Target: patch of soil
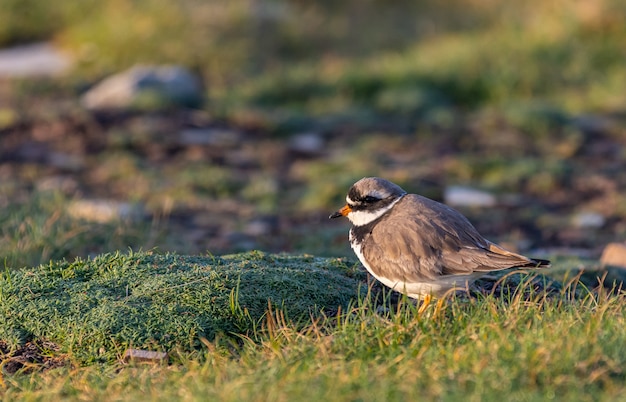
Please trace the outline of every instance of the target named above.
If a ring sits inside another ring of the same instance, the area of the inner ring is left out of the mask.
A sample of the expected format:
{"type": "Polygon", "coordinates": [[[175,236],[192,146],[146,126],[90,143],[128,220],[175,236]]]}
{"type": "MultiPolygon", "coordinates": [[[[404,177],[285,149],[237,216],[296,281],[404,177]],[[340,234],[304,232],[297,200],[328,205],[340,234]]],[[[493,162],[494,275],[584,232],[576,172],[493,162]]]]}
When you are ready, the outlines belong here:
{"type": "Polygon", "coordinates": [[[50,341],[42,339],[27,342],[13,351],[6,342],[0,339],[0,366],[3,372],[9,374],[14,374],[18,372],[24,373],[28,373],[62,367],[70,365],[68,356],[58,352],[61,348],[56,344],[50,341]]]}

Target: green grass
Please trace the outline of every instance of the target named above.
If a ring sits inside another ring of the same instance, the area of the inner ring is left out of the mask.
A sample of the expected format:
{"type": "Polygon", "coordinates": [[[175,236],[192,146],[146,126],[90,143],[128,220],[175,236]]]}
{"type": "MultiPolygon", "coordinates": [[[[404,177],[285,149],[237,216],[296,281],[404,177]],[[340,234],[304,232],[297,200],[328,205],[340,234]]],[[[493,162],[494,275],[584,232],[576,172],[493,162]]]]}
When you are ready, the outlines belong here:
{"type": "MultiPolygon", "coordinates": [[[[391,119],[396,127],[445,123],[456,114],[494,108],[511,124],[534,136],[549,137],[556,127],[568,126],[571,114],[612,111],[620,108],[624,98],[614,85],[625,80],[621,49],[625,46],[623,25],[617,23],[622,17],[611,16],[623,7],[616,2],[604,1],[597,4],[597,12],[538,2],[526,3],[508,3],[503,7],[479,7],[474,3],[461,6],[485,17],[482,23],[471,29],[444,29],[431,36],[415,37],[401,48],[388,51],[377,49],[358,58],[341,54],[317,61],[307,60],[296,64],[283,64],[243,82],[223,97],[215,94],[216,104],[232,105],[233,114],[241,113],[244,106],[265,114],[281,129],[306,114],[309,124],[316,123],[323,128],[330,116],[368,125],[373,121],[388,124],[391,119]]],[[[361,40],[367,40],[367,29],[361,40]]]]}
{"type": "Polygon", "coordinates": [[[622,50],[625,44],[624,4],[617,0],[600,0],[591,5],[584,3],[574,5],[564,0],[548,3],[536,0],[522,3],[475,2],[464,0],[418,3],[407,1],[397,1],[393,11],[383,4],[348,1],[339,5],[329,2],[307,4],[286,0],[262,3],[255,7],[242,0],[228,2],[185,0],[175,4],[161,0],[111,0],[99,2],[64,3],[51,7],[39,2],[6,0],[0,12],[0,45],[51,37],[71,52],[78,62],[79,76],[94,78],[140,63],[180,63],[200,72],[208,85],[211,111],[225,109],[228,115],[243,114],[242,106],[268,108],[264,113],[275,114],[278,108],[287,109],[292,117],[303,111],[310,116],[330,113],[340,115],[391,113],[394,117],[420,121],[425,118],[438,119],[450,108],[472,109],[490,106],[506,107],[509,102],[544,103],[570,112],[611,111],[623,104],[624,96],[619,88],[624,79],[622,50]]]}
{"type": "MultiPolygon", "coordinates": [[[[27,365],[21,373],[0,375],[0,391],[6,400],[24,399],[109,400],[385,400],[430,399],[453,400],[542,400],[554,398],[572,400],[613,400],[626,391],[624,369],[626,362],[624,323],[626,319],[624,297],[581,290],[575,299],[566,292],[550,297],[523,287],[504,297],[485,296],[471,301],[455,298],[420,315],[415,304],[403,299],[396,305],[384,300],[374,303],[373,294],[359,289],[363,277],[342,261],[301,256],[284,256],[255,253],[218,257],[192,257],[140,253],[102,255],[92,260],[63,262],[3,274],[0,302],[6,322],[1,339],[6,337],[7,329],[19,327],[24,336],[44,337],[59,344],[63,353],[73,365],[45,371],[36,370],[37,364],[27,365]],[[170,352],[169,365],[124,364],[117,359],[129,345],[170,352]],[[218,336],[209,336],[210,317],[220,317],[225,324],[218,336]],[[172,335],[166,341],[155,333],[172,335]],[[269,310],[266,298],[273,301],[269,310]]],[[[573,268],[571,260],[557,263],[561,269],[573,268]]]]}
{"type": "Polygon", "coordinates": [[[150,249],[161,236],[157,228],[146,222],[126,222],[122,220],[103,223],[96,223],[74,218],[67,212],[67,205],[72,200],[58,192],[34,192],[27,200],[13,202],[0,211],[0,253],[3,268],[17,268],[27,266],[32,266],[54,260],[79,256],[95,255],[99,253],[125,249],[132,247],[150,249]]]}

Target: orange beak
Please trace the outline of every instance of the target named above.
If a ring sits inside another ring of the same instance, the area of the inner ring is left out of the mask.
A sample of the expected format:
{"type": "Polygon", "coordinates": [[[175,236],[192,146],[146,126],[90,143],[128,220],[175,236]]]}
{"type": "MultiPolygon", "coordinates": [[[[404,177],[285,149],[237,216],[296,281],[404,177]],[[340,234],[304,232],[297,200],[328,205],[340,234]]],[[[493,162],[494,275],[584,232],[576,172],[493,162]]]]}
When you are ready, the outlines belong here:
{"type": "Polygon", "coordinates": [[[342,216],[346,216],[352,211],[351,207],[347,204],[339,210],[329,216],[329,219],[332,219],[337,218],[342,216]]]}

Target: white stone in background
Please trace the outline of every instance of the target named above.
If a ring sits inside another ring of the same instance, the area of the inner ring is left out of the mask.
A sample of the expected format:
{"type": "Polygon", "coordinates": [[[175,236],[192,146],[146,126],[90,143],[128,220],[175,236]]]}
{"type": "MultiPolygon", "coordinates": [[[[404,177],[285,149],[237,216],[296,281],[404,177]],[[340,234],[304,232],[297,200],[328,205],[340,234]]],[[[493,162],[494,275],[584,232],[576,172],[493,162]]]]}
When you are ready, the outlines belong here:
{"type": "Polygon", "coordinates": [[[35,183],[35,188],[39,191],[61,191],[65,193],[72,193],[76,191],[80,187],[74,176],[67,176],[51,176],[40,179],[35,183]]]}
{"type": "Polygon", "coordinates": [[[574,226],[578,228],[589,229],[595,229],[600,228],[604,225],[606,221],[605,217],[601,214],[594,212],[579,212],[572,217],[572,222],[574,226]]]}
{"type": "Polygon", "coordinates": [[[270,235],[273,229],[271,221],[260,219],[256,219],[246,224],[243,230],[243,233],[249,236],[257,237],[270,235]]]}
{"type": "Polygon", "coordinates": [[[116,221],[139,221],[143,215],[143,210],[140,206],[126,202],[122,202],[113,200],[101,200],[103,199],[89,200],[77,200],[70,203],[67,208],[68,213],[75,219],[82,219],[94,222],[105,223],[116,221]]]}
{"type": "Polygon", "coordinates": [[[475,207],[486,207],[495,206],[497,202],[496,197],[491,193],[473,188],[464,186],[449,186],[444,191],[444,195],[443,195],[445,204],[452,206],[475,207]]]}
{"type": "Polygon", "coordinates": [[[34,43],[0,50],[0,77],[50,76],[59,75],[69,70],[72,65],[71,59],[65,54],[61,52],[49,43],[34,43]]]}
{"type": "Polygon", "coordinates": [[[324,150],[325,146],[323,138],[317,133],[310,132],[312,133],[304,133],[298,134],[292,137],[289,142],[289,149],[293,152],[309,156],[313,156],[321,154],[324,150]]]}
{"type": "Polygon", "coordinates": [[[107,78],[85,93],[82,98],[82,104],[89,110],[100,110],[123,109],[135,106],[142,96],[156,96],[165,103],[183,106],[192,106],[201,102],[203,96],[203,92],[200,82],[196,76],[182,66],[136,66],[107,78]]]}

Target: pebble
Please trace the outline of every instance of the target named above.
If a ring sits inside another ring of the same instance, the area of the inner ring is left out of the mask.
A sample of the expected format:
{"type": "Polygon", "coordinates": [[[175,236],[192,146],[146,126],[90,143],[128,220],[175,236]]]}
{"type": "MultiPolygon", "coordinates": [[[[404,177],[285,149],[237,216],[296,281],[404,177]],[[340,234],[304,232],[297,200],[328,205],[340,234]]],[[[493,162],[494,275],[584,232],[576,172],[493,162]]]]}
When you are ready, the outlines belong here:
{"type": "Polygon", "coordinates": [[[610,243],[605,246],[601,256],[600,261],[603,266],[616,266],[626,268],[626,243],[610,243]]]}
{"type": "Polygon", "coordinates": [[[585,133],[592,135],[597,135],[606,133],[612,131],[615,125],[609,118],[603,116],[593,115],[588,114],[586,115],[580,115],[573,119],[573,124],[578,128],[585,133]]]}
{"type": "Polygon", "coordinates": [[[123,356],[124,361],[128,363],[132,361],[137,362],[145,362],[162,363],[166,362],[168,358],[168,353],[164,352],[151,351],[139,349],[127,349],[123,356]]]}
{"type": "Polygon", "coordinates": [[[203,97],[203,92],[199,79],[184,67],[172,65],[174,66],[136,66],[107,78],[89,90],[82,96],[81,101],[84,107],[90,110],[111,110],[128,109],[136,107],[142,108],[141,102],[149,102],[151,107],[166,106],[177,106],[192,107],[199,106],[203,97]]]}
{"type": "Polygon", "coordinates": [[[444,191],[444,202],[451,206],[476,207],[488,207],[495,206],[497,202],[496,197],[491,193],[473,188],[464,186],[449,186],[444,191]]]}
{"type": "Polygon", "coordinates": [[[22,45],[0,50],[0,77],[24,77],[51,76],[60,75],[68,71],[72,65],[71,59],[65,54],[60,51],[51,44],[44,42],[22,45]]]}
{"type": "Polygon", "coordinates": [[[84,159],[82,155],[75,155],[67,153],[59,152],[50,152],[47,156],[48,162],[51,166],[59,168],[70,171],[79,171],[83,169],[84,165],[84,159]]]}
{"type": "Polygon", "coordinates": [[[67,209],[68,214],[76,219],[83,219],[89,221],[101,223],[106,223],[116,221],[139,221],[143,216],[143,208],[135,204],[111,200],[100,199],[90,200],[84,199],[74,201],[69,203],[67,209]]]}
{"type": "Polygon", "coordinates": [[[263,217],[254,219],[247,223],[244,228],[243,231],[244,234],[249,236],[256,237],[266,236],[270,235],[277,230],[278,224],[278,220],[274,217],[263,217]]]}
{"type": "Polygon", "coordinates": [[[604,225],[606,221],[605,217],[601,214],[594,212],[579,212],[572,217],[572,222],[574,226],[578,228],[589,229],[596,229],[600,228],[604,225]]]}
{"type": "Polygon", "coordinates": [[[290,139],[288,147],[290,151],[303,156],[318,156],[322,154],[325,147],[325,143],[322,137],[317,133],[311,132],[309,133],[303,133],[295,135],[290,139]]]}
{"type": "Polygon", "coordinates": [[[35,186],[38,191],[55,191],[59,190],[64,193],[69,194],[73,193],[78,190],[79,186],[78,182],[74,177],[70,176],[48,176],[50,177],[45,177],[39,180],[35,183],[35,186]]]}

